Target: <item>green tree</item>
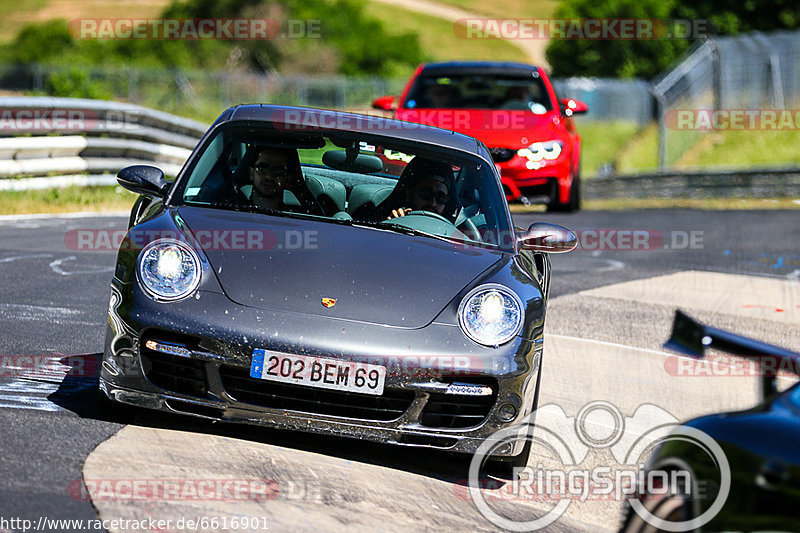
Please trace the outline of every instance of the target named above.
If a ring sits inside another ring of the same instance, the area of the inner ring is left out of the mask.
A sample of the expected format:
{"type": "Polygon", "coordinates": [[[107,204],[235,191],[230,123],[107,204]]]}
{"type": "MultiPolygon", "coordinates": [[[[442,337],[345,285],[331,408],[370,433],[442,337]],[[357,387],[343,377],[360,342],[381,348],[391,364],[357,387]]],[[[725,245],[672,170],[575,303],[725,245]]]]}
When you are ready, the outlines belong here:
{"type": "MultiPolygon", "coordinates": [[[[666,68],[688,47],[689,43],[682,39],[552,39],[547,50],[548,61],[553,67],[553,75],[557,77],[575,76],[618,77],[622,78],[655,76],[666,68]]],[[[589,18],[608,19],[668,19],[676,0],[564,0],[555,14],[558,19],[576,20],[589,18]]],[[[658,35],[659,25],[655,24],[654,36],[658,35]]]]}
{"type": "Polygon", "coordinates": [[[687,50],[692,42],[675,31],[682,20],[708,23],[709,33],[732,34],[756,30],[765,31],[797,28],[800,24],[800,4],[795,0],[663,0],[564,0],[556,12],[556,18],[575,20],[585,18],[612,19],[652,19],[665,22],[663,28],[675,36],[652,39],[567,40],[555,39],[550,42],[546,56],[553,67],[553,76],[568,76],[637,77],[652,78],[665,70],[687,50]]]}

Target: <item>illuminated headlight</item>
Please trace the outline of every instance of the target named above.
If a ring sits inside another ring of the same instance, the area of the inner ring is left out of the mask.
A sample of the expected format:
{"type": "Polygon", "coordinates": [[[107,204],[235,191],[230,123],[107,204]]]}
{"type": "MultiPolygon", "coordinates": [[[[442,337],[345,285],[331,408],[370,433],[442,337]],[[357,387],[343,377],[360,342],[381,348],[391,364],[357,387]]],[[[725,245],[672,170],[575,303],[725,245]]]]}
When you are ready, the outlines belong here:
{"type": "Polygon", "coordinates": [[[184,243],[178,241],[165,239],[148,244],[140,253],[138,272],[140,281],[146,292],[156,299],[165,300],[175,300],[185,297],[194,291],[200,282],[201,272],[201,265],[196,252],[184,243]]]}
{"type": "Polygon", "coordinates": [[[555,160],[560,156],[563,148],[563,143],[559,141],[553,140],[551,141],[539,142],[531,144],[528,148],[524,148],[517,151],[517,154],[533,162],[538,162],[543,160],[555,160]]]}
{"type": "Polygon", "coordinates": [[[459,322],[462,329],[467,336],[478,343],[487,346],[498,346],[511,340],[521,330],[523,315],[523,306],[519,297],[507,288],[497,284],[486,284],[473,289],[462,301],[459,307],[459,322]]]}

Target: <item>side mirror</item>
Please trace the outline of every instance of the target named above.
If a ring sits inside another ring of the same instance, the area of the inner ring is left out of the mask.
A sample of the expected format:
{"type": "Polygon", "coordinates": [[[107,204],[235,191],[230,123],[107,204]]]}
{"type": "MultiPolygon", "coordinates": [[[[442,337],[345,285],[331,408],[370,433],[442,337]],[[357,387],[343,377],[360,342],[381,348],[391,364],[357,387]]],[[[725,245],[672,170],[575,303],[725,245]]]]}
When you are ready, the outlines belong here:
{"type": "Polygon", "coordinates": [[[165,180],[163,171],[155,167],[146,165],[136,165],[123,168],[117,175],[117,180],[120,185],[129,191],[143,195],[162,198],[166,196],[171,184],[165,180]]]}
{"type": "Polygon", "coordinates": [[[588,110],[588,105],[581,101],[573,99],[563,98],[559,98],[559,105],[561,113],[566,116],[572,116],[578,114],[585,114],[588,110]]]}
{"type": "Polygon", "coordinates": [[[577,246],[577,237],[573,232],[561,226],[555,224],[538,222],[531,225],[526,232],[518,236],[517,241],[522,249],[541,252],[558,253],[563,253],[571,251],[577,246]]]}
{"type": "Polygon", "coordinates": [[[398,97],[394,96],[383,96],[373,100],[372,105],[373,108],[386,111],[390,111],[394,110],[395,99],[398,97]]]}

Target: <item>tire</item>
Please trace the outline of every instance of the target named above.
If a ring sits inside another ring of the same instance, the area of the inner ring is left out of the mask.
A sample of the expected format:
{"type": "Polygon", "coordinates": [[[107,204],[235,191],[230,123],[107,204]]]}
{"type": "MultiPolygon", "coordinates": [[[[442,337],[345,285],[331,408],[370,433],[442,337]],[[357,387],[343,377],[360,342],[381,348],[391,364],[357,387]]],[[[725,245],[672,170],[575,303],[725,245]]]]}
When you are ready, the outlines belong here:
{"type": "MultiPolygon", "coordinates": [[[[680,488],[671,485],[666,494],[652,495],[642,504],[648,511],[658,518],[669,521],[676,522],[691,520],[695,515],[691,499],[682,494],[680,488]]],[[[633,509],[628,501],[626,501],[623,522],[619,532],[624,533],[666,533],[664,530],[657,528],[643,520],[633,509]]]]}
{"type": "Polygon", "coordinates": [[[570,195],[568,201],[564,203],[558,202],[557,198],[553,200],[553,202],[547,205],[547,212],[575,212],[580,210],[581,206],[581,180],[579,172],[573,179],[570,189],[570,195]]]}

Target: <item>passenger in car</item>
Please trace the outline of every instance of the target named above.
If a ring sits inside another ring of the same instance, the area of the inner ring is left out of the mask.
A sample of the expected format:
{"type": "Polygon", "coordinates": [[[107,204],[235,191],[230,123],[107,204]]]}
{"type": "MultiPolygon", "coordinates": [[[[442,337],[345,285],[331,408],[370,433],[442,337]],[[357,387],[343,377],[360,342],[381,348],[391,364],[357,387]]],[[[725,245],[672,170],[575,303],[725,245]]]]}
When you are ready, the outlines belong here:
{"type": "Polygon", "coordinates": [[[261,209],[270,209],[324,215],[323,211],[304,181],[297,150],[293,148],[265,147],[251,148],[242,164],[248,169],[248,177],[252,187],[250,191],[244,186],[240,187],[240,192],[252,205],[261,209]]]}

